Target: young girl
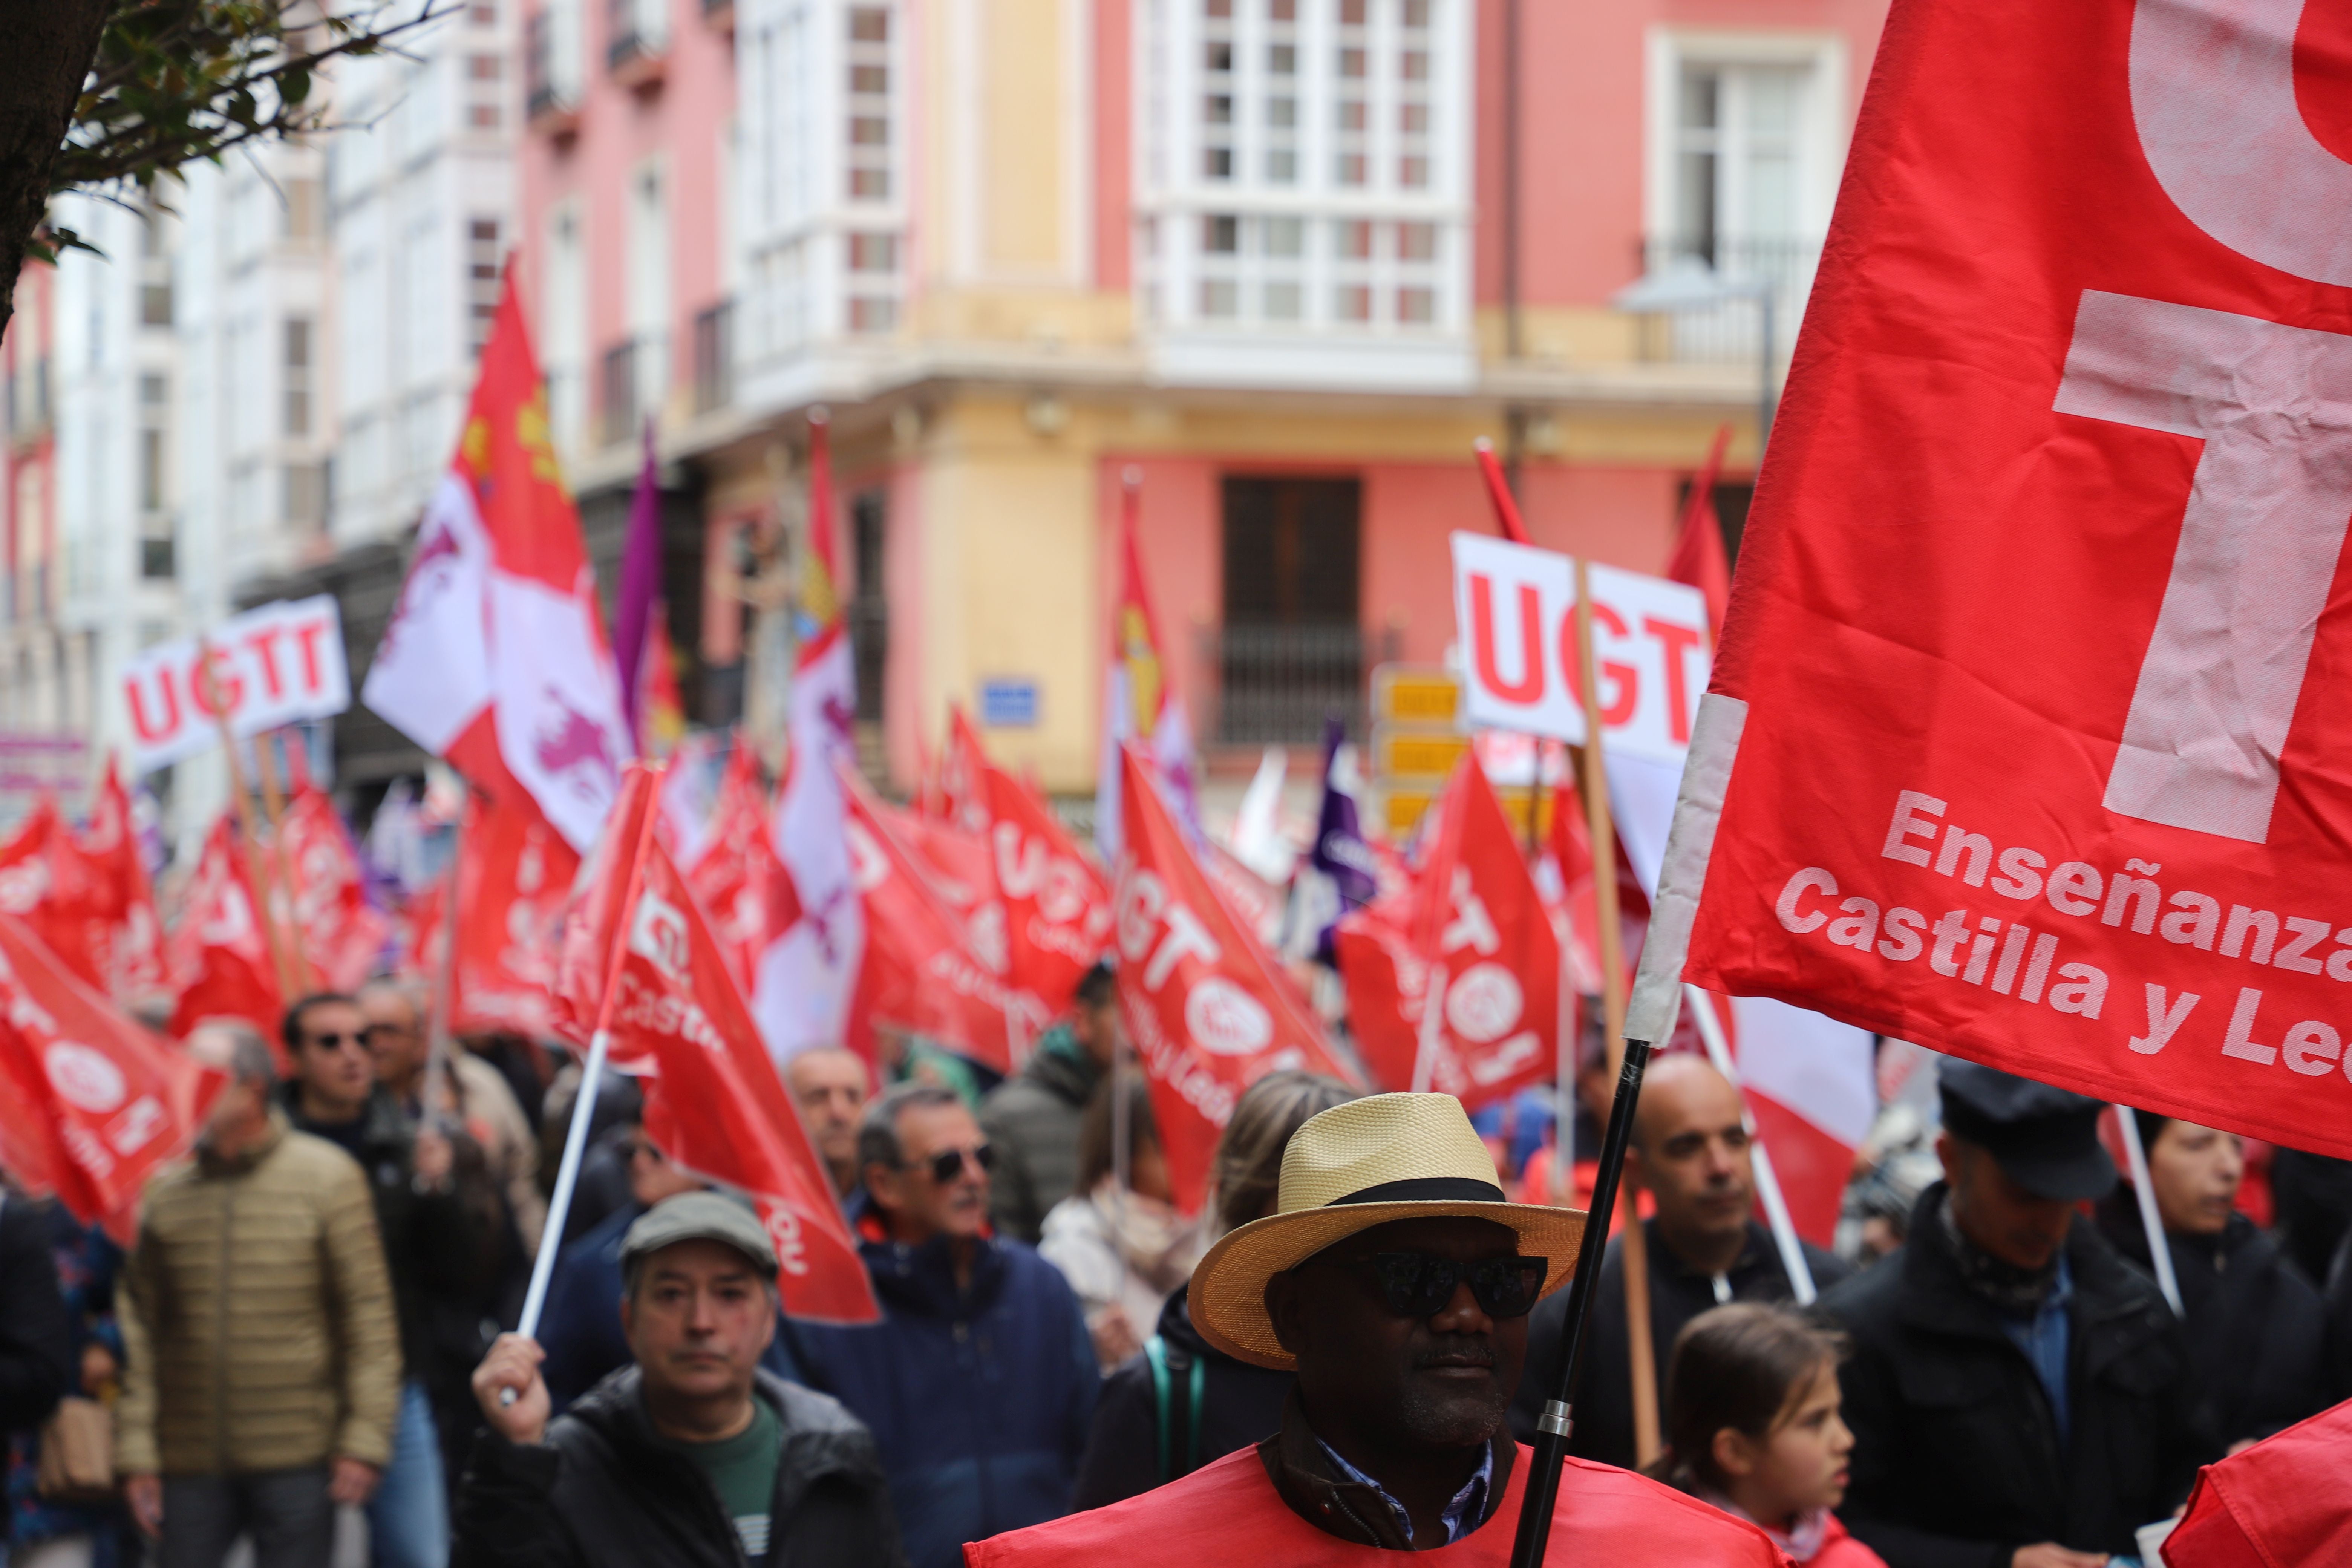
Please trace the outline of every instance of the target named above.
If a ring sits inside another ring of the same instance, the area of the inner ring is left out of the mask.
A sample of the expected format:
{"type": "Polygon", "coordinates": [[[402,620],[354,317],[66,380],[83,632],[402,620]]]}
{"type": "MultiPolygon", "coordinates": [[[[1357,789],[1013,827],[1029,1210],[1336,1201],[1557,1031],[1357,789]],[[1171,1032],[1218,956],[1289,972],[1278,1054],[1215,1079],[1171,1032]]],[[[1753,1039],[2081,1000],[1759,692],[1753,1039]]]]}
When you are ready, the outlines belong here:
{"type": "Polygon", "coordinates": [[[1848,1535],[1832,1510],[1843,1500],[1853,1438],[1841,1418],[1837,1367],[1843,1345],[1840,1336],[1783,1306],[1740,1302],[1714,1309],[1689,1321],[1676,1341],[1670,1363],[1664,1413],[1667,1450],[1652,1473],[1688,1493],[1760,1526],[1795,1562],[1815,1568],[1885,1568],[1881,1557],[1848,1535]]]}

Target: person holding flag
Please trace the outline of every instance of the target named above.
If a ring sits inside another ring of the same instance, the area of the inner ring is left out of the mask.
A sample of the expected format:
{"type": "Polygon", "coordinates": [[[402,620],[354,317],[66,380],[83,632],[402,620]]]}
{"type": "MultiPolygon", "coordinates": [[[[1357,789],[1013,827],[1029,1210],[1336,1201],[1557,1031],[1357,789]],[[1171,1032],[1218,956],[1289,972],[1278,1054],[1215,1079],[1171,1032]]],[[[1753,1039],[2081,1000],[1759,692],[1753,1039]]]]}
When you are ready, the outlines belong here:
{"type": "MultiPolygon", "coordinates": [[[[1242,1361],[1297,1373],[1277,1432],[1166,1486],[1105,1508],[967,1546],[967,1568],[1070,1568],[1112,1562],[1134,1568],[1250,1560],[1312,1568],[1388,1562],[1390,1552],[1454,1548],[1448,1563],[1498,1565],[1507,1560],[1531,1458],[1508,1433],[1504,1416],[1524,1358],[1527,1314],[1539,1298],[1567,1283],[1586,1217],[1570,1210],[1507,1203],[1486,1149],[1451,1095],[1387,1094],[1349,1101],[1307,1120],[1285,1149],[1276,1212],[1229,1233],[1207,1254],[1188,1288],[1192,1323],[1207,1342],[1242,1361]]],[[[1784,1560],[1759,1530],[1655,1482],[1610,1467],[1570,1459],[1549,1540],[1560,1564],[1663,1563],[1771,1568],[1784,1560]]]]}

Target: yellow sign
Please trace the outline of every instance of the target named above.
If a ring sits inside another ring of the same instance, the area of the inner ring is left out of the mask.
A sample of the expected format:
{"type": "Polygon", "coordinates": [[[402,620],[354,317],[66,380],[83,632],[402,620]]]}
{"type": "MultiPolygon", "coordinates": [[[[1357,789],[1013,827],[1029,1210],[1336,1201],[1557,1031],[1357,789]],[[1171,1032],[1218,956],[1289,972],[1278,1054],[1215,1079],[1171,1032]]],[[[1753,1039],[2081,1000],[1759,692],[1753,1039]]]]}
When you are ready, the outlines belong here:
{"type": "Polygon", "coordinates": [[[1370,747],[1370,769],[1375,777],[1427,779],[1440,781],[1449,777],[1470,744],[1469,737],[1453,731],[1384,723],[1374,725],[1370,747]]]}
{"type": "MultiPolygon", "coordinates": [[[[1536,814],[1536,837],[1538,841],[1548,840],[1553,821],[1556,792],[1549,788],[1535,792],[1525,786],[1497,787],[1496,796],[1515,837],[1524,842],[1528,837],[1528,822],[1531,801],[1536,814]]],[[[1435,788],[1407,787],[1382,791],[1381,820],[1391,841],[1401,841],[1412,835],[1438,794],[1435,788]]]]}
{"type": "Polygon", "coordinates": [[[1370,678],[1371,714],[1374,721],[1438,725],[1454,725],[1461,710],[1461,687],[1458,679],[1442,667],[1391,663],[1375,667],[1370,678]]]}

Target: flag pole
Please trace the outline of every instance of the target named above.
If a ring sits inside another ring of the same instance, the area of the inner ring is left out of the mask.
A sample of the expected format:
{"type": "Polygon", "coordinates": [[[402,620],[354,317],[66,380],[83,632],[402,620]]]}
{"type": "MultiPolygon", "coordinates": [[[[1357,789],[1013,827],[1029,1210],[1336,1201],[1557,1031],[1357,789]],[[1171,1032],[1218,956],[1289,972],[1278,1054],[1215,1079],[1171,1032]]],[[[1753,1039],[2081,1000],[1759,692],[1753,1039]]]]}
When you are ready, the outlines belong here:
{"type": "Polygon", "coordinates": [[[451,1081],[451,1022],[453,1017],[466,827],[472,807],[470,785],[460,785],[465,791],[452,831],[450,860],[443,875],[441,922],[443,945],[431,1006],[428,1034],[428,1053],[424,1079],[425,1119],[434,1124],[454,1116],[457,1102],[451,1081]]]}
{"type": "MultiPolygon", "coordinates": [[[[615,1007],[620,974],[626,952],[628,925],[643,886],[645,858],[658,815],[657,794],[664,765],[652,767],[655,793],[648,795],[623,900],[619,907],[598,1015],[568,1129],[543,1231],[517,1330],[521,1338],[534,1338],[584,1153],[584,1147],[610,1044],[610,1024],[615,1007]]],[[[501,1404],[511,1404],[515,1390],[501,1390],[501,1404]]]]}
{"type": "Polygon", "coordinates": [[[278,923],[247,785],[226,706],[219,700],[219,688],[213,670],[215,652],[208,639],[199,638],[199,676],[205,704],[211,708],[220,737],[229,782],[232,806],[242,835],[248,879],[254,883],[260,904],[259,920],[283,997],[290,1002],[298,994],[289,965],[284,938],[278,923]]]}
{"type": "Polygon", "coordinates": [[[272,837],[270,859],[286,900],[288,917],[294,929],[286,943],[289,966],[297,982],[299,991],[305,994],[319,988],[315,972],[302,950],[299,939],[299,917],[294,909],[295,885],[285,837],[285,795],[279,785],[270,742],[279,731],[272,731],[255,737],[257,774],[272,837]]]}
{"type": "MultiPolygon", "coordinates": [[[[1592,640],[1589,574],[1580,557],[1576,563],[1575,621],[1584,723],[1583,784],[1594,859],[1606,1037],[1617,1081],[1599,1161],[1593,1195],[1569,1292],[1558,1383],[1543,1407],[1512,1552],[1511,1568],[1539,1568],[1545,1560],[1572,1421],[1570,1399],[1604,1255],[1610,1217],[1618,1205],[1624,1157],[1652,1043],[1623,1038],[1625,1000],[1616,892],[1614,831],[1609,806],[1592,640]]],[[[1658,1442],[1654,1348],[1651,1343],[1646,1259],[1638,1215],[1628,1203],[1624,1246],[1629,1342],[1634,1371],[1634,1406],[1637,1454],[1645,1463],[1658,1442]],[[1650,1454],[1643,1452],[1645,1413],[1650,1454]]]]}
{"type": "Polygon", "coordinates": [[[2137,1206],[2159,1289],[2177,1318],[2185,1316],[2178,1281],[2150,1177],[2147,1157],[2134,1110],[2117,1102],[2115,1107],[2120,1135],[2125,1148],[2137,1206]]]}

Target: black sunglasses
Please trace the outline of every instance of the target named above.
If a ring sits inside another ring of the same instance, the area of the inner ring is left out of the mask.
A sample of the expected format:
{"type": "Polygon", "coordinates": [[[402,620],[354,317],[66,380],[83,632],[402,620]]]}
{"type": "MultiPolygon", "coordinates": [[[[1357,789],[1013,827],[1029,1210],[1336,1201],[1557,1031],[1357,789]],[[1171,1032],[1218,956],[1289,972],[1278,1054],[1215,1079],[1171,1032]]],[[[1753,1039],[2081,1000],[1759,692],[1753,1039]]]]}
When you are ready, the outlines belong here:
{"type": "Polygon", "coordinates": [[[1511,1319],[1528,1315],[1538,1299],[1550,1269],[1548,1258],[1515,1257],[1465,1262],[1422,1253],[1381,1252],[1356,1263],[1371,1270],[1390,1310],[1400,1318],[1430,1318],[1447,1308],[1458,1286],[1465,1281],[1481,1310],[1493,1319],[1511,1319]]]}
{"type": "Polygon", "coordinates": [[[366,1031],[360,1031],[348,1034],[341,1032],[312,1033],[306,1030],[303,1035],[310,1047],[330,1051],[340,1051],[346,1046],[364,1047],[366,1044],[366,1031]]]}
{"type": "Polygon", "coordinates": [[[994,1160],[992,1145],[982,1143],[970,1150],[955,1149],[944,1150],[933,1155],[926,1162],[911,1163],[901,1168],[927,1168],[933,1182],[941,1185],[954,1181],[961,1175],[968,1158],[983,1174],[992,1170],[994,1160]]]}

